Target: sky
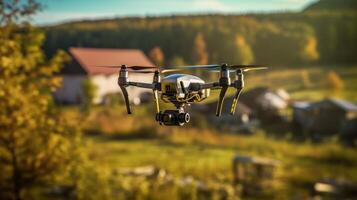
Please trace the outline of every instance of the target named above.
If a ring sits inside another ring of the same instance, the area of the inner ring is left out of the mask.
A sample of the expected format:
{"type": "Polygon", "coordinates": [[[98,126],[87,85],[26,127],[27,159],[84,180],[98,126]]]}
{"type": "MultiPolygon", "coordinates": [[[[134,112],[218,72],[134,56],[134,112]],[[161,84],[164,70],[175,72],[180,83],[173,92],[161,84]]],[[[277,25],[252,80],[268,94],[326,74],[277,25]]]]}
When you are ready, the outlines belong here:
{"type": "Polygon", "coordinates": [[[55,24],[73,20],[90,19],[107,18],[131,16],[156,16],[178,14],[192,14],[215,13],[221,13],[225,14],[232,13],[272,12],[291,11],[299,11],[316,0],[38,0],[44,7],[43,11],[39,12],[33,19],[36,24],[42,25],[55,24]]]}

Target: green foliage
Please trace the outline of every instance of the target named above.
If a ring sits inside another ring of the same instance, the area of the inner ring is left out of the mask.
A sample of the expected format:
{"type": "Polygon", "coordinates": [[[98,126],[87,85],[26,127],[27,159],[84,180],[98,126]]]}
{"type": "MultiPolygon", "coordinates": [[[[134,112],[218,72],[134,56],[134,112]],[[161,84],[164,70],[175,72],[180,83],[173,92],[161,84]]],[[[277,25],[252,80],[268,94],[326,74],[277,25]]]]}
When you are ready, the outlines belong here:
{"type": "Polygon", "coordinates": [[[93,106],[94,100],[97,94],[97,89],[98,89],[96,85],[94,84],[92,80],[88,78],[89,79],[85,79],[82,81],[82,85],[83,99],[81,103],[82,103],[82,110],[86,112],[90,111],[90,108],[93,106]]]}
{"type": "Polygon", "coordinates": [[[252,64],[254,60],[254,55],[251,48],[247,43],[244,37],[238,35],[236,36],[236,40],[237,56],[237,61],[235,61],[235,63],[248,64],[252,64]]]}
{"type": "MultiPolygon", "coordinates": [[[[42,43],[44,39],[44,34],[39,30],[28,25],[18,25],[9,21],[6,24],[0,27],[0,168],[1,172],[0,179],[0,185],[1,189],[0,194],[0,199],[21,199],[24,189],[27,189],[35,184],[45,180],[55,172],[61,169],[69,162],[68,153],[70,145],[70,138],[74,136],[76,132],[52,105],[52,100],[51,93],[55,88],[59,86],[61,80],[55,77],[54,73],[58,72],[63,62],[67,57],[63,51],[59,51],[52,59],[46,60],[41,48],[42,43]]],[[[13,7],[15,14],[17,6],[13,7]]]]}
{"type": "Polygon", "coordinates": [[[282,23],[279,25],[268,23],[262,29],[257,35],[256,42],[254,46],[254,52],[256,52],[256,58],[259,62],[264,63],[268,63],[272,65],[297,64],[308,63],[317,60],[318,54],[316,48],[316,41],[314,44],[314,40],[313,31],[308,25],[300,23],[282,23]]]}
{"type": "Polygon", "coordinates": [[[326,76],[326,83],[327,89],[332,90],[332,92],[337,92],[343,89],[344,85],[343,81],[338,74],[334,71],[329,71],[327,75],[326,76]]]}
{"type": "Polygon", "coordinates": [[[239,62],[243,59],[271,65],[285,65],[314,64],[357,63],[357,58],[354,54],[357,50],[357,23],[357,15],[353,13],[332,13],[309,12],[305,13],[296,13],[241,15],[216,15],[157,17],[137,18],[124,18],[97,22],[87,21],[69,23],[47,28],[47,38],[44,47],[48,55],[52,55],[58,47],[66,49],[71,46],[76,46],[80,44],[84,46],[123,48],[139,48],[149,55],[153,47],[158,46],[165,55],[165,59],[168,63],[176,57],[180,57],[187,63],[206,63],[239,62]],[[249,46],[251,53],[244,53],[240,56],[240,47],[236,45],[237,35],[245,39],[244,46],[249,46]],[[239,58],[243,56],[248,58],[239,58]]]}
{"type": "Polygon", "coordinates": [[[309,73],[307,70],[302,70],[301,73],[302,84],[302,88],[306,89],[310,87],[311,87],[312,84],[311,81],[309,73]]]}
{"type": "Polygon", "coordinates": [[[208,54],[207,54],[205,41],[202,33],[198,33],[195,38],[194,40],[193,53],[193,59],[195,64],[200,65],[204,65],[208,63],[208,54]]]}
{"type": "Polygon", "coordinates": [[[178,66],[184,66],[186,65],[184,59],[182,57],[176,56],[174,57],[170,60],[169,65],[173,67],[178,66]]]}
{"type": "Polygon", "coordinates": [[[305,10],[306,11],[348,11],[353,11],[357,10],[357,2],[354,0],[320,0],[308,6],[305,10]]]}

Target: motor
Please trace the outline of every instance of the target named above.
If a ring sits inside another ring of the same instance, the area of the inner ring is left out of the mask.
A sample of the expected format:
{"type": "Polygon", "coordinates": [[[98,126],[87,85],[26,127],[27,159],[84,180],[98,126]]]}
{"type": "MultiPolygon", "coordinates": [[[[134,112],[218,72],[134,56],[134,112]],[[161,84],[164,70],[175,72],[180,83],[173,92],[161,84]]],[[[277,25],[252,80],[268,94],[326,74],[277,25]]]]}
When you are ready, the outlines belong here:
{"type": "Polygon", "coordinates": [[[156,121],[157,121],[161,124],[163,124],[169,126],[182,126],[190,121],[190,114],[185,112],[181,109],[177,109],[179,110],[164,110],[164,111],[157,114],[156,115],[156,121]]]}

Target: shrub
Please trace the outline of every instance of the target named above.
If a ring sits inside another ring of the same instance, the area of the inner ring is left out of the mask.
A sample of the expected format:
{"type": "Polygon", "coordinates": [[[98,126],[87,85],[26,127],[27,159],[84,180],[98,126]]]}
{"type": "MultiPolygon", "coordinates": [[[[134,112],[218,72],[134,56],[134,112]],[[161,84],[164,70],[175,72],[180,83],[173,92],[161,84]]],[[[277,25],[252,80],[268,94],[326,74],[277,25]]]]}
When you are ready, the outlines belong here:
{"type": "Polygon", "coordinates": [[[97,91],[97,87],[90,79],[86,79],[82,81],[82,89],[83,95],[82,106],[82,110],[86,112],[88,112],[93,104],[94,99],[97,91]]]}
{"type": "Polygon", "coordinates": [[[329,89],[335,91],[339,91],[343,89],[344,85],[343,81],[340,77],[336,72],[331,70],[332,71],[329,71],[326,77],[326,81],[327,89],[329,89]]]}

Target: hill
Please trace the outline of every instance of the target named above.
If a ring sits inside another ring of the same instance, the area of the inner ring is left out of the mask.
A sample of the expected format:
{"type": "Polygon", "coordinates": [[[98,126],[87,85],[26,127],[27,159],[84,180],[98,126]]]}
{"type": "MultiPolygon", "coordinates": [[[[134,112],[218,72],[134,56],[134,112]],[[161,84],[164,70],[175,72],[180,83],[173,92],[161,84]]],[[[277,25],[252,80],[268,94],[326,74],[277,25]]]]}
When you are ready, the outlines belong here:
{"type": "Polygon", "coordinates": [[[253,14],[247,15],[207,15],[148,17],[141,18],[137,17],[75,22],[62,24],[57,26],[45,27],[47,37],[44,46],[47,55],[51,55],[58,49],[67,49],[72,46],[116,48],[136,48],[141,49],[148,55],[151,49],[155,47],[160,47],[164,54],[164,62],[165,66],[176,65],[178,59],[181,64],[200,64],[200,55],[205,57],[208,63],[261,63],[276,66],[295,66],[321,64],[353,64],[357,63],[356,51],[357,53],[357,22],[357,14],[349,12],[328,13],[324,12],[308,12],[302,13],[253,14]]]}
{"type": "Polygon", "coordinates": [[[305,10],[306,11],[352,11],[356,12],[357,10],[357,1],[355,0],[319,0],[319,1],[312,4],[308,6],[305,10]]]}

